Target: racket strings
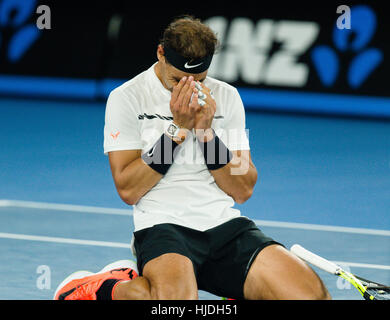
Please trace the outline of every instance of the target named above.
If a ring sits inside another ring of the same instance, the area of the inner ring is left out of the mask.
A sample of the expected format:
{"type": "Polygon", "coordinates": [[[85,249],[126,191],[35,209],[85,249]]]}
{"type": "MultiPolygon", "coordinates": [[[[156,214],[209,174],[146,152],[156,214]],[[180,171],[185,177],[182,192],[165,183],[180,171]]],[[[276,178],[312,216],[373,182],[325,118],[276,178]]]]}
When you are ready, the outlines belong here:
{"type": "Polygon", "coordinates": [[[368,280],[352,274],[342,270],[341,269],[338,273],[339,276],[351,282],[361,293],[365,299],[370,300],[390,300],[390,286],[385,285],[368,280]]]}
{"type": "Polygon", "coordinates": [[[356,278],[362,282],[362,283],[366,288],[367,289],[382,290],[386,291],[390,291],[390,286],[389,286],[375,282],[365,279],[355,275],[356,278]]]}
{"type": "Polygon", "coordinates": [[[366,292],[376,300],[390,300],[390,287],[388,286],[373,282],[369,281],[367,281],[364,279],[360,279],[365,287],[366,288],[366,292]]]}
{"type": "Polygon", "coordinates": [[[390,300],[390,291],[386,291],[374,289],[375,290],[367,290],[367,293],[372,296],[374,300],[390,300]]]}

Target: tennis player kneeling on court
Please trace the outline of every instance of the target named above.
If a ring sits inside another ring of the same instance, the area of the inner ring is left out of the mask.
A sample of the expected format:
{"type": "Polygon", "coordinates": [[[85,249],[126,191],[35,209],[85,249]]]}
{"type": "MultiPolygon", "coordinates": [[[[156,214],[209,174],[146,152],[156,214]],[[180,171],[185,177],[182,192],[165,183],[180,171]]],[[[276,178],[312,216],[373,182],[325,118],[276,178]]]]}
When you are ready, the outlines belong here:
{"type": "Polygon", "coordinates": [[[217,38],[211,29],[193,17],[182,17],[174,20],[165,30],[157,49],[158,61],[147,70],[112,91],[107,102],[104,135],[104,152],[108,155],[114,181],[118,192],[123,201],[133,206],[135,230],[133,248],[137,258],[137,268],[126,266],[119,270],[111,268],[120,275],[115,283],[113,273],[103,272],[87,276],[73,276],[58,289],[57,298],[71,299],[70,294],[82,300],[83,295],[98,299],[198,299],[198,289],[220,296],[236,299],[326,299],[330,297],[320,278],[303,262],[284,248],[281,244],[262,233],[255,224],[234,207],[234,203],[243,203],[251,196],[257,179],[257,171],[251,159],[249,142],[246,134],[244,107],[237,90],[229,84],[207,76],[208,69],[217,46],[217,38]]]}

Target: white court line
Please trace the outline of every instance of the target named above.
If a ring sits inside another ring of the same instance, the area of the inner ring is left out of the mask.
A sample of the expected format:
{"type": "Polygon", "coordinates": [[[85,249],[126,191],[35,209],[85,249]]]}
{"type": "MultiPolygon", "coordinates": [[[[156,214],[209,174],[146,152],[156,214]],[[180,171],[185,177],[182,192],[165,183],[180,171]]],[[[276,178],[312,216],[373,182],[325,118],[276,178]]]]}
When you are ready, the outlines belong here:
{"type": "MultiPolygon", "coordinates": [[[[0,238],[7,239],[19,240],[36,241],[65,244],[78,245],[97,246],[102,247],[121,248],[130,249],[130,244],[126,243],[111,242],[90,240],[75,239],[67,238],[54,237],[31,235],[22,234],[6,233],[0,233],[0,238]]],[[[390,270],[390,266],[386,265],[371,264],[340,261],[332,261],[335,263],[340,265],[353,267],[364,268],[377,269],[386,270],[390,270]]]]}
{"type": "Polygon", "coordinates": [[[263,220],[259,220],[255,219],[253,220],[257,225],[262,226],[277,227],[281,228],[298,229],[321,231],[338,232],[349,233],[362,234],[384,236],[390,236],[390,230],[371,229],[365,228],[344,227],[338,226],[324,225],[310,224],[300,223],[286,222],[263,220]]]}
{"type": "Polygon", "coordinates": [[[65,211],[77,212],[86,213],[107,214],[122,215],[132,215],[132,209],[121,209],[100,207],[79,205],[63,204],[54,203],[38,202],[29,201],[11,200],[0,200],[0,207],[14,207],[34,209],[52,210],[65,211]]]}
{"type": "MultiPolygon", "coordinates": [[[[78,205],[63,204],[39,202],[12,200],[0,200],[0,207],[12,207],[54,210],[87,213],[125,215],[132,215],[132,209],[122,209],[98,207],[78,205]]],[[[253,220],[257,225],[264,226],[299,229],[325,231],[354,233],[390,236],[390,231],[384,230],[357,228],[309,224],[261,220],[253,220]]],[[[7,233],[0,233],[0,238],[35,241],[69,244],[96,246],[120,248],[130,249],[130,245],[126,243],[111,242],[53,237],[7,233]]],[[[370,268],[377,269],[390,270],[390,266],[339,261],[334,263],[336,263],[353,267],[370,268]]]]}
{"type": "Polygon", "coordinates": [[[7,233],[0,233],[0,238],[7,239],[22,240],[35,241],[39,241],[55,243],[70,244],[80,245],[97,246],[104,247],[121,248],[125,248],[130,249],[130,243],[109,242],[103,241],[87,240],[67,238],[55,237],[41,236],[21,234],[7,233]]]}
{"type": "MultiPolygon", "coordinates": [[[[40,202],[13,200],[4,200],[0,200],[0,207],[13,207],[37,209],[50,210],[68,211],[86,213],[106,214],[123,215],[133,215],[132,209],[125,209],[109,208],[89,206],[64,204],[40,202]]],[[[385,236],[390,236],[390,230],[386,230],[362,228],[345,227],[328,225],[324,225],[300,223],[287,222],[264,220],[252,219],[258,226],[264,226],[284,228],[323,231],[349,233],[385,236]]]]}

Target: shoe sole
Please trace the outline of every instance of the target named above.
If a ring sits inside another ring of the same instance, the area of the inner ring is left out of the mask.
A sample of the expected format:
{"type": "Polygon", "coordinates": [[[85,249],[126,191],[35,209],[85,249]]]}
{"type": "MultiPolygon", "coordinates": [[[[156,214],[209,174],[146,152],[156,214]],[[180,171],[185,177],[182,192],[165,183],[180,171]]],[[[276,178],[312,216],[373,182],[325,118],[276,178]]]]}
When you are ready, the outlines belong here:
{"type": "Polygon", "coordinates": [[[105,266],[103,269],[96,273],[91,273],[93,272],[83,270],[79,271],[77,271],[73,273],[63,280],[57,288],[53,297],[53,301],[55,298],[59,290],[68,283],[74,280],[77,280],[83,278],[87,276],[99,274],[107,272],[114,269],[125,268],[130,268],[137,272],[138,275],[137,263],[132,260],[119,260],[105,266]]]}
{"type": "Polygon", "coordinates": [[[129,268],[133,269],[138,275],[138,270],[136,262],[135,262],[132,260],[119,260],[105,266],[102,270],[97,273],[103,273],[114,269],[123,268],[129,268]]]}

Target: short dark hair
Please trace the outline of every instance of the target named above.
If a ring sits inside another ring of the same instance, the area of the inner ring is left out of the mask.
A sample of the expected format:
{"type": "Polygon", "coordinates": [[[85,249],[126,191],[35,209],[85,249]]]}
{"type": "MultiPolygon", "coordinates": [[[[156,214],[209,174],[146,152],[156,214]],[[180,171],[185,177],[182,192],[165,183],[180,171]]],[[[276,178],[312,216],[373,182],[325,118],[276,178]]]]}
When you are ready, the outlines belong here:
{"type": "Polygon", "coordinates": [[[168,46],[182,56],[189,59],[195,59],[202,58],[209,55],[213,55],[216,51],[219,45],[218,40],[216,35],[210,27],[203,23],[198,19],[190,15],[183,15],[175,18],[167,27],[164,31],[160,43],[163,47],[168,46]]]}

